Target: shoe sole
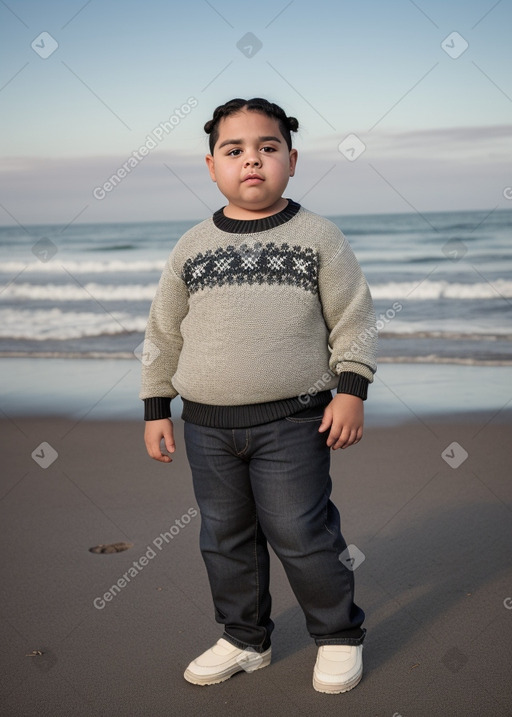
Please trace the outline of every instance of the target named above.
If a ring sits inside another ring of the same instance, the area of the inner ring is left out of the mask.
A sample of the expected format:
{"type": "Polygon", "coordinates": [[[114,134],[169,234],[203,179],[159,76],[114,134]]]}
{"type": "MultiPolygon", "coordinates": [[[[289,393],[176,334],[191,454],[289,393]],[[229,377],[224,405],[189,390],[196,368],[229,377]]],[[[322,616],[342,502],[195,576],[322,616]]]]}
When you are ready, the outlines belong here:
{"type": "Polygon", "coordinates": [[[213,685],[221,683],[227,680],[235,674],[242,671],[251,672],[258,670],[270,665],[271,661],[271,650],[267,653],[263,653],[263,658],[261,664],[251,670],[247,670],[237,664],[228,668],[223,672],[214,676],[202,675],[198,675],[187,669],[184,674],[184,677],[189,683],[201,686],[213,685]]]}
{"type": "Polygon", "coordinates": [[[362,678],[363,670],[362,669],[349,681],[343,684],[327,683],[317,679],[316,677],[313,677],[313,686],[316,691],[329,694],[338,694],[350,691],[352,689],[359,684],[362,678]]]}

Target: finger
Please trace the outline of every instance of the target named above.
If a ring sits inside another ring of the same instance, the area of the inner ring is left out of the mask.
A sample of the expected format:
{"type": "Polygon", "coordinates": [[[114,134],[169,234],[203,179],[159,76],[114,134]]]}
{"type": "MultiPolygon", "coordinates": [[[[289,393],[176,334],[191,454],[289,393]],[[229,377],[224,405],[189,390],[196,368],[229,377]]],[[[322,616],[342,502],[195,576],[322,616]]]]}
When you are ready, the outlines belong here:
{"type": "Polygon", "coordinates": [[[151,456],[151,457],[160,462],[168,463],[172,461],[171,457],[165,453],[162,452],[160,445],[158,447],[151,456]]]}
{"type": "Polygon", "coordinates": [[[160,440],[159,449],[162,456],[167,456],[168,458],[166,451],[171,453],[175,452],[175,445],[173,439],[165,436],[160,440]]]}
{"type": "Polygon", "coordinates": [[[327,407],[324,412],[322,421],[318,430],[319,432],[323,432],[327,430],[331,425],[332,421],[332,411],[327,407]]]}
{"type": "Polygon", "coordinates": [[[356,444],[358,441],[358,431],[354,429],[350,433],[347,439],[344,444],[339,447],[343,448],[343,449],[351,446],[356,444]]]}
{"type": "Polygon", "coordinates": [[[172,459],[167,453],[167,451],[174,452],[173,443],[169,448],[167,445],[167,440],[166,436],[162,436],[155,447],[155,459],[167,463],[172,461],[172,459]],[[172,448],[172,450],[169,449],[172,448]]]}
{"type": "Polygon", "coordinates": [[[359,427],[359,428],[355,430],[353,439],[351,435],[350,443],[347,445],[355,445],[361,441],[363,435],[363,431],[362,427],[359,427]]]}
{"type": "Polygon", "coordinates": [[[160,440],[151,440],[147,442],[147,451],[150,457],[155,460],[166,463],[171,462],[172,459],[166,454],[162,453],[161,448],[160,440]]]}
{"type": "Polygon", "coordinates": [[[351,445],[353,440],[355,439],[355,431],[353,431],[349,428],[345,427],[341,432],[337,440],[333,446],[333,450],[342,449],[347,447],[351,445]]]}
{"type": "Polygon", "coordinates": [[[330,432],[327,441],[327,445],[334,448],[338,442],[343,431],[343,426],[338,424],[332,424],[330,432]]]}
{"type": "Polygon", "coordinates": [[[163,432],[163,436],[166,450],[172,453],[175,452],[176,447],[175,446],[173,427],[172,421],[169,419],[168,423],[163,432]]]}
{"type": "Polygon", "coordinates": [[[171,453],[175,452],[176,448],[174,440],[172,436],[165,438],[165,446],[167,451],[171,453]]]}

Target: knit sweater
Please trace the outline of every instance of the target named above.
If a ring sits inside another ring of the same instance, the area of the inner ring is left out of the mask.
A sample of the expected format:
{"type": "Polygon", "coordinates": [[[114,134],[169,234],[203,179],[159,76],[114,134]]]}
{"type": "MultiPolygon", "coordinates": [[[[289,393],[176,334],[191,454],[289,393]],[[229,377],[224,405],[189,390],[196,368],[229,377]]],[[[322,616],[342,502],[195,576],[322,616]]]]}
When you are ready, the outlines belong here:
{"type": "Polygon", "coordinates": [[[289,200],[285,210],[264,219],[237,220],[226,217],[221,210],[185,233],[176,244],[164,268],[150,312],[145,338],[140,399],[144,399],[146,421],[170,416],[170,400],[180,393],[184,403],[183,420],[221,427],[239,427],[274,420],[315,405],[324,405],[331,398],[330,389],[366,397],[366,389],[375,372],[376,339],[375,316],[368,285],[350,246],[336,225],[289,200]]]}

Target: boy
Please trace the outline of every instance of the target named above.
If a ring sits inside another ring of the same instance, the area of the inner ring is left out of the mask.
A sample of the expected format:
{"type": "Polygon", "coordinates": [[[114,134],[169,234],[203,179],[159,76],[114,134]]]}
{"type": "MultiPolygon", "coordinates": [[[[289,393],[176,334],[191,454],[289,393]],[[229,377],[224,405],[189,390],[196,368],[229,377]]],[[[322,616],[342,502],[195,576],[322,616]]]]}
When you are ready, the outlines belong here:
{"type": "Polygon", "coordinates": [[[272,629],[267,540],[281,561],[305,617],[308,630],[319,648],[312,678],[315,690],[336,694],[353,688],[362,677],[363,612],[354,602],[353,573],[338,558],[347,546],[340,532],[339,512],[330,500],[329,451],[355,444],[362,438],[364,400],[375,370],[375,330],[375,317],[368,287],[350,247],[337,226],[282,197],[290,176],[294,175],[297,159],[290,132],[298,130],[298,122],[276,105],[259,98],[250,100],[235,99],[217,108],[205,128],[211,142],[206,166],[229,204],[184,234],[170,255],[151,308],[146,337],[161,353],[144,367],[141,396],[145,404],[145,442],[150,457],[168,463],[175,448],[169,401],[179,393],[182,397],[186,449],[201,517],[200,545],[210,584],[217,621],[225,626],[222,639],[188,665],[184,678],[197,685],[220,683],[241,670],[251,671],[270,664],[272,629]]]}

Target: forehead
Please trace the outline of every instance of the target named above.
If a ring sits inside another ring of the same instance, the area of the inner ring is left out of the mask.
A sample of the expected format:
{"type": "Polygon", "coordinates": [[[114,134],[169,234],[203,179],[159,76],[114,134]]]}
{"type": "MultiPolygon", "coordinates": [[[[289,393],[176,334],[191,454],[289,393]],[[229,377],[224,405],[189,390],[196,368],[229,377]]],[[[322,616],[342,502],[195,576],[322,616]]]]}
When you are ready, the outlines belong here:
{"type": "Polygon", "coordinates": [[[245,109],[221,119],[218,126],[219,141],[223,141],[227,138],[244,138],[253,135],[259,136],[264,135],[274,135],[282,137],[278,121],[274,118],[257,111],[249,111],[245,109]]]}

